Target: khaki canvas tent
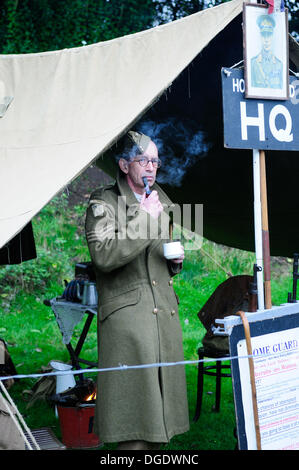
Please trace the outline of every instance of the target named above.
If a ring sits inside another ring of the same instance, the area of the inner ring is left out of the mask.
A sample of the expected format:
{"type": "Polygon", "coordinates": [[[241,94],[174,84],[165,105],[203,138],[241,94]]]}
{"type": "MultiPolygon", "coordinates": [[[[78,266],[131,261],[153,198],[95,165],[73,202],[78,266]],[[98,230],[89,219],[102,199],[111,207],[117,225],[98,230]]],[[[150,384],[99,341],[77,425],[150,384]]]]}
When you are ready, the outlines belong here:
{"type": "MultiPolygon", "coordinates": [[[[128,129],[149,112],[160,110],[163,115],[167,101],[166,92],[175,100],[172,90],[179,85],[181,76],[186,94],[179,99],[187,102],[186,107],[195,106],[200,111],[192,94],[188,101],[183,98],[188,95],[189,80],[193,73],[192,64],[200,62],[204,68],[199,71],[201,77],[207,72],[217,72],[220,81],[219,59],[223,56],[223,67],[235,64],[225,54],[237,51],[238,59],[242,59],[242,40],[241,29],[243,0],[232,0],[216,7],[210,8],[179,20],[138,33],[108,41],[77,48],[41,53],[0,56],[0,196],[1,200],[0,217],[0,248],[4,248],[26,229],[35,215],[60,191],[97,159],[105,170],[109,171],[110,162],[101,158],[108,148],[128,129]],[[214,48],[213,63],[208,63],[205,51],[209,51],[210,44],[214,48]],[[215,55],[215,42],[218,37],[217,50],[215,55]],[[232,32],[229,25],[236,25],[232,32]],[[221,34],[226,34],[224,43],[221,34]]],[[[250,249],[251,234],[247,235],[246,242],[226,238],[225,229],[214,234],[215,221],[225,222],[229,234],[229,217],[215,213],[213,202],[209,213],[209,203],[203,217],[208,230],[204,235],[217,241],[250,249]]],[[[204,194],[200,192],[200,185],[192,180],[192,184],[187,184],[189,192],[184,200],[184,184],[174,190],[170,183],[170,192],[175,201],[205,203],[204,194]]],[[[210,106],[218,124],[221,113],[218,84],[210,81],[207,73],[205,89],[199,82],[198,91],[204,99],[214,86],[218,101],[212,100],[202,108],[207,111],[210,106]]],[[[211,181],[209,187],[215,195],[220,185],[211,181]]],[[[295,57],[299,57],[297,43],[291,41],[295,57]]],[[[206,168],[202,169],[201,178],[207,180],[206,168]]],[[[249,225],[252,226],[251,209],[249,209],[249,225]]],[[[220,200],[226,195],[221,191],[220,200]]]]}

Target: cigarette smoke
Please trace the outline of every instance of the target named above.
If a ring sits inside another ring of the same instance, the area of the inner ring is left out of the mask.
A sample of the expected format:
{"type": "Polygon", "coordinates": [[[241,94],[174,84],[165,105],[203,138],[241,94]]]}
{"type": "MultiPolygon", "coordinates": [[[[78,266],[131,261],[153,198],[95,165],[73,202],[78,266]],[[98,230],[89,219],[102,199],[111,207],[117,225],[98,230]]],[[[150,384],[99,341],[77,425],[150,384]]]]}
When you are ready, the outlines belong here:
{"type": "Polygon", "coordinates": [[[158,183],[166,183],[177,186],[180,186],[187,170],[200,158],[205,158],[210,147],[210,144],[206,142],[206,138],[205,133],[201,130],[192,122],[188,120],[177,119],[173,117],[162,120],[158,123],[151,120],[141,121],[136,127],[137,130],[149,136],[158,147],[159,157],[162,161],[162,165],[158,172],[157,177],[158,183]]]}

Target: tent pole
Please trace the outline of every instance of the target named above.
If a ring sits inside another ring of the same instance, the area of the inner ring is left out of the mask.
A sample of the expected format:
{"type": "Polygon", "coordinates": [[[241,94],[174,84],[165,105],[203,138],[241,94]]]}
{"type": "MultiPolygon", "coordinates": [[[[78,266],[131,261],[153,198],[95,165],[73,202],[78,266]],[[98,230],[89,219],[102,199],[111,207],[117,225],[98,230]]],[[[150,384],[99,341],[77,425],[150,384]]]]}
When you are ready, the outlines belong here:
{"type": "Polygon", "coordinates": [[[259,151],[260,157],[260,167],[261,189],[261,199],[262,221],[263,260],[264,264],[264,269],[265,309],[272,309],[271,290],[271,278],[270,255],[269,230],[268,229],[268,218],[267,195],[266,170],[265,157],[265,152],[263,151],[259,151]]]}
{"type": "Polygon", "coordinates": [[[257,271],[257,279],[258,301],[258,310],[264,310],[264,293],[263,272],[263,252],[262,229],[261,204],[261,195],[260,162],[260,153],[258,149],[253,149],[253,174],[254,196],[254,218],[255,240],[256,264],[262,268],[260,271],[257,271]]]}

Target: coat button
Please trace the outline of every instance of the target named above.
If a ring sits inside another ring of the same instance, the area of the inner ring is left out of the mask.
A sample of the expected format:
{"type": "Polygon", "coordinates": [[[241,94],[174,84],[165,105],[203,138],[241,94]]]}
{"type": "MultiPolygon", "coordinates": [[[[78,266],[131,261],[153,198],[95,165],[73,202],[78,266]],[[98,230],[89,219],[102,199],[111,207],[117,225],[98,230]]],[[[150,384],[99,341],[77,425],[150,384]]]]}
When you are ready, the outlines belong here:
{"type": "Polygon", "coordinates": [[[171,315],[175,315],[176,311],[174,310],[172,310],[171,313],[171,315]]]}
{"type": "Polygon", "coordinates": [[[153,314],[157,314],[158,313],[158,309],[156,308],[154,308],[153,313],[153,314]]]}
{"type": "Polygon", "coordinates": [[[154,286],[158,285],[157,284],[157,283],[154,279],[152,282],[153,287],[154,286]]]}
{"type": "Polygon", "coordinates": [[[171,278],[169,281],[169,286],[172,286],[173,285],[173,281],[171,278]]]}

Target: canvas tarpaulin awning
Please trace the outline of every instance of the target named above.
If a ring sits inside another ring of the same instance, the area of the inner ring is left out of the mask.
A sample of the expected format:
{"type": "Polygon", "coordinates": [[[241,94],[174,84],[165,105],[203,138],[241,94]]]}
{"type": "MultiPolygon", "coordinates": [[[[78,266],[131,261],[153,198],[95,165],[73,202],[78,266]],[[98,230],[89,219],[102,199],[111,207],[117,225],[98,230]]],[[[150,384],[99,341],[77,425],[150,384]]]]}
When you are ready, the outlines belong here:
{"type": "Polygon", "coordinates": [[[41,53],[0,56],[0,107],[2,111],[8,106],[0,120],[0,196],[1,200],[0,221],[0,249],[10,240],[65,186],[82,172],[134,122],[161,94],[205,46],[242,11],[243,0],[233,0],[215,7],[207,9],[182,19],[141,32],[112,40],[82,47],[41,53]]]}

